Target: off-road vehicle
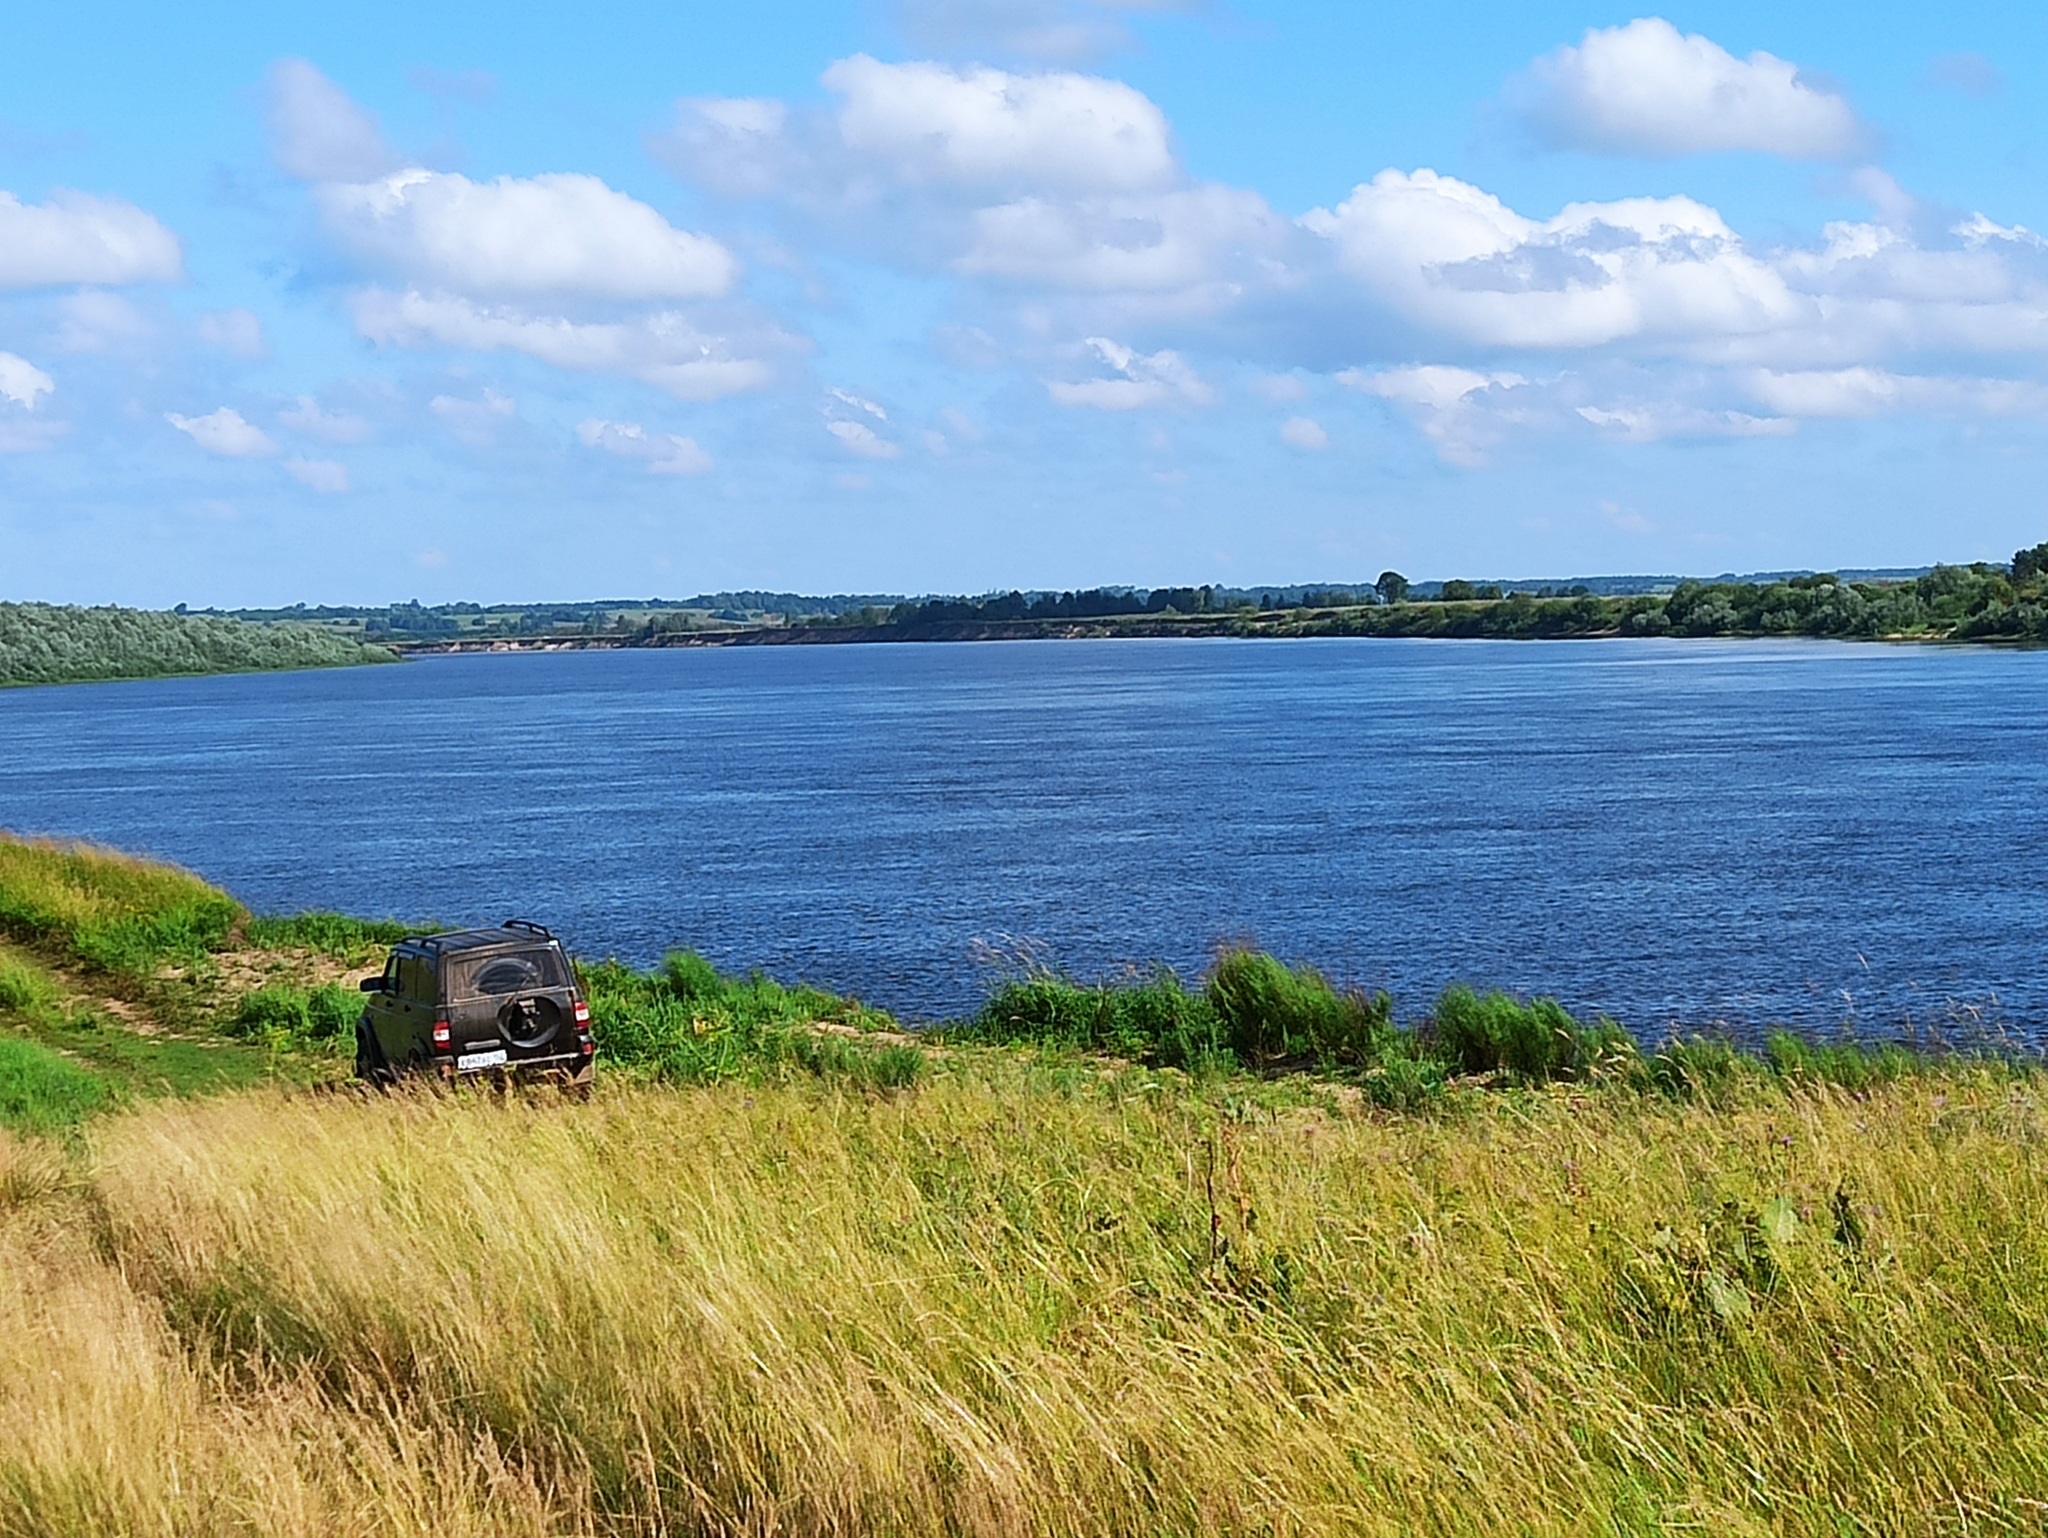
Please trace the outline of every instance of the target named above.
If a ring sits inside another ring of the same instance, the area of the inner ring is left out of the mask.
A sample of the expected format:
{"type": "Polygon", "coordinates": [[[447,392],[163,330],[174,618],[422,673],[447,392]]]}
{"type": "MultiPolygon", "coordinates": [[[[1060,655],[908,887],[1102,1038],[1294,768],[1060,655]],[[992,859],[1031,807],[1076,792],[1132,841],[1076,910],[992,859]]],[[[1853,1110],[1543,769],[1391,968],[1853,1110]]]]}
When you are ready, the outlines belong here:
{"type": "Polygon", "coordinates": [[[551,1077],[576,1088],[590,1084],[595,1068],[589,1008],[561,945],[547,928],[514,918],[497,927],[409,937],[393,947],[382,975],[362,980],[361,990],[370,996],[357,1027],[356,1075],[386,1085],[405,1072],[432,1073],[449,1080],[483,1073],[551,1077]]]}

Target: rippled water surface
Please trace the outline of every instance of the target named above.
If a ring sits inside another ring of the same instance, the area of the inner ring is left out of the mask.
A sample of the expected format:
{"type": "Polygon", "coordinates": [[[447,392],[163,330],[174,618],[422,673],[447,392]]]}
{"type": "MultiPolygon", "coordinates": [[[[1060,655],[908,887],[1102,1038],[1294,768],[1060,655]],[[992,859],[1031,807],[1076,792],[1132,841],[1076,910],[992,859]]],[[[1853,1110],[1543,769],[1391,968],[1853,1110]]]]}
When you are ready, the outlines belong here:
{"type": "Polygon", "coordinates": [[[433,659],[390,668],[0,691],[0,827],[89,837],[182,861],[263,910],[321,907],[459,922],[523,914],[556,926],[579,952],[649,962],[672,945],[861,994],[919,1018],[971,1009],[989,980],[979,946],[1027,939],[1081,976],[1161,961],[1196,972],[1219,939],[1246,938],[1394,995],[1412,1013],[1450,978],[1556,995],[1654,1034],[1673,1022],[1885,1029],[1984,1015],[2030,1038],[2048,1021],[2048,652],[1742,642],[1472,643],[1322,640],[1069,642],[613,652],[433,659]]]}

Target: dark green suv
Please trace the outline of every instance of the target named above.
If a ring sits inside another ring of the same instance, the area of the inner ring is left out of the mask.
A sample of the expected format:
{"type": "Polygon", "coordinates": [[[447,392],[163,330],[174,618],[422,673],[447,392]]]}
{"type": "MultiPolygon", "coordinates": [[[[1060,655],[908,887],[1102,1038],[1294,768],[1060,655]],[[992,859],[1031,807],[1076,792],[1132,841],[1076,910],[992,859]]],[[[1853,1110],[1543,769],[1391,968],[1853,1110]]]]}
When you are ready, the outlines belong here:
{"type": "Polygon", "coordinates": [[[389,1084],[404,1072],[434,1073],[446,1080],[478,1074],[520,1074],[552,1078],[574,1087],[588,1086],[594,1075],[594,1050],[588,1005],[561,945],[546,928],[520,920],[509,920],[495,928],[408,937],[392,948],[384,973],[359,985],[370,996],[357,1028],[356,1072],[361,1079],[389,1084]]]}

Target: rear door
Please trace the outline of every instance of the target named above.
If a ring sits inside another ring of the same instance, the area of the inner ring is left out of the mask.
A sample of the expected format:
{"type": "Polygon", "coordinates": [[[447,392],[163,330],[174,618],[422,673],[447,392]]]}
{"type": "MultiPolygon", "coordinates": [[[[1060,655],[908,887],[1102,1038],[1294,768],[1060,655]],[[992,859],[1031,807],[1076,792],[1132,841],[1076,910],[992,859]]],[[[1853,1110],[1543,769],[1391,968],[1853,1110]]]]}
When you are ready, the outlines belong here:
{"type": "Polygon", "coordinates": [[[450,969],[450,995],[459,1038],[474,1052],[485,1039],[504,1050],[510,1063],[554,1058],[576,1053],[573,982],[565,958],[557,946],[542,942],[456,960],[450,969]]]}

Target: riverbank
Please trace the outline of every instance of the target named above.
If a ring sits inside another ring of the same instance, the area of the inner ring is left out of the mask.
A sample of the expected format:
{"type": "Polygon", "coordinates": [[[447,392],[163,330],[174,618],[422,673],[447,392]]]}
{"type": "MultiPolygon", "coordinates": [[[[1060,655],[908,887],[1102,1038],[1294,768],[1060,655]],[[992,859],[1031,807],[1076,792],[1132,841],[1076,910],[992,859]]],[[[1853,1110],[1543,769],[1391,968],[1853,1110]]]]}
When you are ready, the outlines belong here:
{"type": "Polygon", "coordinates": [[[1912,582],[1849,582],[1825,574],[1767,584],[1682,582],[1668,593],[1620,596],[1511,594],[1368,603],[1349,593],[1320,594],[1321,605],[1260,609],[1244,604],[1210,606],[1208,589],[1175,593],[1193,612],[1146,607],[1136,596],[1063,594],[1026,599],[1020,592],[977,600],[932,600],[809,618],[797,623],[691,623],[650,620],[606,634],[416,640],[399,644],[409,654],[637,647],[708,647],[1173,637],[1295,638],[1336,636],[1468,639],[1589,639],[1627,637],[1825,638],[1902,641],[2048,643],[2048,575],[2031,566],[2018,578],[2005,568],[1937,566],[1912,582]],[[1086,613],[1095,602],[1122,605],[1118,612],[1086,613]]]}

